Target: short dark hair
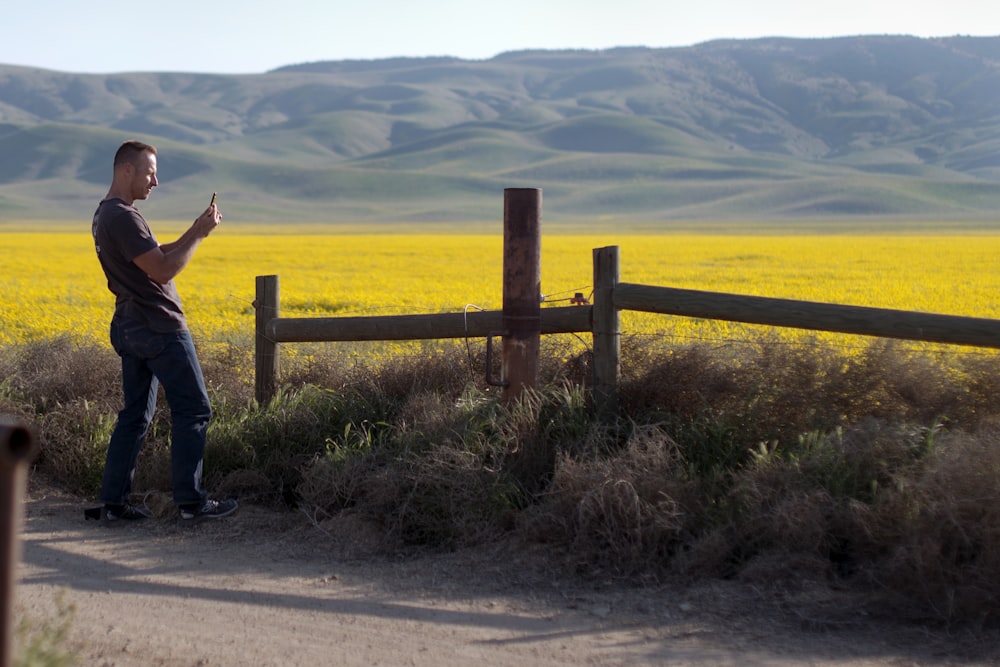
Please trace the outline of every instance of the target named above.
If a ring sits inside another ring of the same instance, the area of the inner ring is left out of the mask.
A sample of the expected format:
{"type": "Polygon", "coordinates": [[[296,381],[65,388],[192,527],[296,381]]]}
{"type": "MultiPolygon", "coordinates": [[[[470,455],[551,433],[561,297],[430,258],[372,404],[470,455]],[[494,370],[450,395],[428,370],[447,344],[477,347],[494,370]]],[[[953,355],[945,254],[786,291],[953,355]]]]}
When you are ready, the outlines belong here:
{"type": "Polygon", "coordinates": [[[143,153],[148,153],[156,155],[157,151],[154,146],[135,140],[128,140],[123,143],[116,152],[113,165],[115,169],[122,164],[128,163],[135,164],[137,157],[143,153]]]}

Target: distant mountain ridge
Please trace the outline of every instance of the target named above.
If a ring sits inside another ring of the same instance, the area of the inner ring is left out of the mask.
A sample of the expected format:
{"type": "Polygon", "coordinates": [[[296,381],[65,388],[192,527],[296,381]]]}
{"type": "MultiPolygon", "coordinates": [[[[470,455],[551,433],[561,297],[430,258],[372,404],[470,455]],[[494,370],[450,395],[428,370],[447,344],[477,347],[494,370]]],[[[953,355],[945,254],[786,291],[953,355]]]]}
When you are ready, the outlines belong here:
{"type": "Polygon", "coordinates": [[[601,51],[520,51],[477,62],[445,57],[305,63],[254,75],[167,73],[76,74],[0,65],[0,219],[80,217],[88,214],[109,180],[111,155],[122,139],[139,138],[160,146],[161,186],[144,207],[153,215],[185,219],[196,215],[206,194],[218,189],[228,217],[251,220],[443,221],[496,219],[505,187],[542,187],[546,217],[565,220],[790,219],[859,215],[877,217],[991,217],[1000,202],[1000,38],[869,36],[831,39],[772,39],[717,41],[686,48],[624,48],[601,51]]]}

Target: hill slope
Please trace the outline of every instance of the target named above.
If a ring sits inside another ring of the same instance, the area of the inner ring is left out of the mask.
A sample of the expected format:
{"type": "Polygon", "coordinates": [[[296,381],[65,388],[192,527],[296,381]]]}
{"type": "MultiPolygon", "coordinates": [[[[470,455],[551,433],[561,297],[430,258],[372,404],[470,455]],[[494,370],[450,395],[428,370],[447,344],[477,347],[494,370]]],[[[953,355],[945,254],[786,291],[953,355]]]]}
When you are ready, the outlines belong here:
{"type": "Polygon", "coordinates": [[[689,219],[872,216],[990,217],[1000,204],[1000,38],[925,39],[883,36],[816,40],[773,39],[712,42],[688,48],[512,52],[482,62],[442,58],[323,62],[291,66],[254,76],[163,73],[75,74],[0,65],[0,219],[86,217],[106,187],[113,150],[126,138],[140,138],[160,146],[161,186],[144,208],[157,217],[192,218],[215,189],[231,220],[492,220],[502,216],[502,190],[507,187],[542,187],[546,219],[689,219]]]}

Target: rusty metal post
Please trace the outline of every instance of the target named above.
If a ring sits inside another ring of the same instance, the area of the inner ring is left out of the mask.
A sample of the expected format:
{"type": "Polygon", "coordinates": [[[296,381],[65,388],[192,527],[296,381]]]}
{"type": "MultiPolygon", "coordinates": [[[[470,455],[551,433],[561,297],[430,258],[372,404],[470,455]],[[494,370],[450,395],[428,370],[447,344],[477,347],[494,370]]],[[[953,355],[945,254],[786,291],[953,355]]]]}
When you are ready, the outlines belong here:
{"type": "Polygon", "coordinates": [[[27,465],[35,453],[35,446],[30,432],[25,426],[0,416],[0,667],[10,667],[13,659],[13,601],[16,567],[20,557],[19,533],[23,509],[23,497],[26,489],[27,465]]]}
{"type": "Polygon", "coordinates": [[[503,318],[502,377],[504,382],[503,397],[506,402],[515,399],[527,388],[536,388],[538,379],[540,331],[541,271],[541,234],[540,230],[542,189],[508,188],[504,192],[503,318]]]}

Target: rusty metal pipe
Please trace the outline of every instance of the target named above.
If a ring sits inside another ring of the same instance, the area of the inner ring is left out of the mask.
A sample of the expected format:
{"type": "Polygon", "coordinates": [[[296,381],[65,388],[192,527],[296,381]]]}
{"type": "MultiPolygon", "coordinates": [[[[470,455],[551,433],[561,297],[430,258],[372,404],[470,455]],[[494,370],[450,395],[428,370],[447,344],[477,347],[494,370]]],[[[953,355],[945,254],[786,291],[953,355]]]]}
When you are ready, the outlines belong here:
{"type": "Polygon", "coordinates": [[[522,395],[525,389],[537,389],[540,339],[541,263],[541,218],[542,190],[528,188],[507,188],[504,192],[503,326],[506,333],[503,340],[502,379],[504,383],[503,398],[510,401],[522,395]]]}
{"type": "Polygon", "coordinates": [[[23,512],[23,499],[26,487],[27,466],[36,453],[36,445],[29,429],[25,425],[0,416],[0,667],[10,667],[13,659],[13,597],[16,567],[20,557],[19,531],[23,512]]]}

